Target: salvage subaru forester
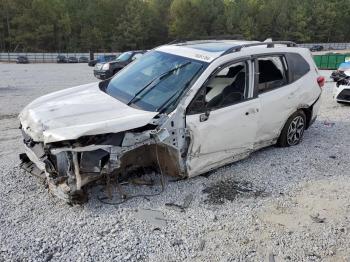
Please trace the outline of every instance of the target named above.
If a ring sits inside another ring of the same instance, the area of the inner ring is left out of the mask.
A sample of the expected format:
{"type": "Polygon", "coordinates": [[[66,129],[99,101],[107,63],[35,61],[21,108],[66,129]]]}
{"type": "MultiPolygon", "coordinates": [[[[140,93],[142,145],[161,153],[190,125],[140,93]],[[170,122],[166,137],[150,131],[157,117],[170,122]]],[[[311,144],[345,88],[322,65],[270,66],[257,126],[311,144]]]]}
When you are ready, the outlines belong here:
{"type": "Polygon", "coordinates": [[[304,131],[313,123],[317,115],[324,78],[320,76],[309,51],[290,42],[266,42],[221,40],[177,41],[176,42],[155,48],[123,69],[114,77],[108,80],[67,89],[40,97],[24,108],[19,117],[25,146],[25,153],[20,156],[27,171],[45,178],[51,191],[66,202],[78,202],[88,183],[109,176],[128,177],[128,173],[132,168],[154,166],[158,163],[160,171],[172,176],[192,177],[246,157],[253,151],[275,144],[282,146],[295,146],[302,140],[304,131]]]}

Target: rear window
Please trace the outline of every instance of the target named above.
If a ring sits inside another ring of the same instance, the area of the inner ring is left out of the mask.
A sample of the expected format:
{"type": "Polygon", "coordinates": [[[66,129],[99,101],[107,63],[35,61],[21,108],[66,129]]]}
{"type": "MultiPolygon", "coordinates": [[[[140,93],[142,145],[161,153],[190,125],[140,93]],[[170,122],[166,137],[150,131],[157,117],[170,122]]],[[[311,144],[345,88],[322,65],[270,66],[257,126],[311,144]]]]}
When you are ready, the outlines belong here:
{"type": "Polygon", "coordinates": [[[286,57],[289,69],[290,77],[290,82],[292,82],[296,81],[302,77],[310,71],[310,67],[309,65],[301,55],[296,53],[286,53],[285,56],[286,57]]]}
{"type": "Polygon", "coordinates": [[[287,75],[287,69],[284,57],[279,55],[275,56],[269,56],[258,58],[259,77],[259,81],[258,88],[259,94],[281,87],[288,84],[287,75]]]}

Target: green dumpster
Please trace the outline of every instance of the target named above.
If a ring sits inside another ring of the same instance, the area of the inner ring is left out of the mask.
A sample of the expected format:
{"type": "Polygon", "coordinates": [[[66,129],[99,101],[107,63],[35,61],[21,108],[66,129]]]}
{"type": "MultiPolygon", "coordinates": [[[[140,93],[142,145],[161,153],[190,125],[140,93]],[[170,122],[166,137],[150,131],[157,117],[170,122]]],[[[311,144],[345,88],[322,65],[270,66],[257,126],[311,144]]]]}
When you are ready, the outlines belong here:
{"type": "Polygon", "coordinates": [[[313,56],[314,60],[316,64],[319,69],[326,69],[333,70],[338,68],[341,63],[345,62],[346,58],[348,58],[350,55],[350,54],[326,54],[324,55],[317,55],[313,56]]]}

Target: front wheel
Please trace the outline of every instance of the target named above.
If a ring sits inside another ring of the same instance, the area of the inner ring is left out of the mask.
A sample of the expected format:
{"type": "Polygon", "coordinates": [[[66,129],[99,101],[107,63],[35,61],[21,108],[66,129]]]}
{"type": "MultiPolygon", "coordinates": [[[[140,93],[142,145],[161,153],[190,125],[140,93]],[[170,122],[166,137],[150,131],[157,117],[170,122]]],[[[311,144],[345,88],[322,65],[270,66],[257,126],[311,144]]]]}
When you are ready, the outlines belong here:
{"type": "Polygon", "coordinates": [[[278,146],[285,147],[292,146],[296,145],[300,143],[302,139],[306,125],[306,118],[305,113],[301,110],[299,110],[293,114],[287,121],[284,127],[283,128],[277,143],[278,146]]]}

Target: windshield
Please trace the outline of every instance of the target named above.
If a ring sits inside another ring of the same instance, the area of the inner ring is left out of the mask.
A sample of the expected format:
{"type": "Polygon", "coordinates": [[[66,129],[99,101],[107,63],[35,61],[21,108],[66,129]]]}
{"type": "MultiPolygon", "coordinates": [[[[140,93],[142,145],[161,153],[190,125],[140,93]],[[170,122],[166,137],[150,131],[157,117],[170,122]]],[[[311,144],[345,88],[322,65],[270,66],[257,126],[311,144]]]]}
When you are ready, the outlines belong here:
{"type": "Polygon", "coordinates": [[[127,61],[130,57],[132,54],[132,52],[126,52],[122,53],[122,54],[118,56],[116,60],[119,61],[127,61]]]}
{"type": "Polygon", "coordinates": [[[192,59],[157,51],[151,51],[140,58],[118,73],[108,84],[106,89],[106,93],[129,105],[148,111],[159,111],[165,108],[171,108],[178,103],[178,99],[197,78],[199,74],[207,65],[207,63],[192,59]]]}
{"type": "Polygon", "coordinates": [[[102,61],[109,61],[114,59],[117,57],[114,55],[99,55],[98,57],[97,55],[97,60],[102,61]]]}

